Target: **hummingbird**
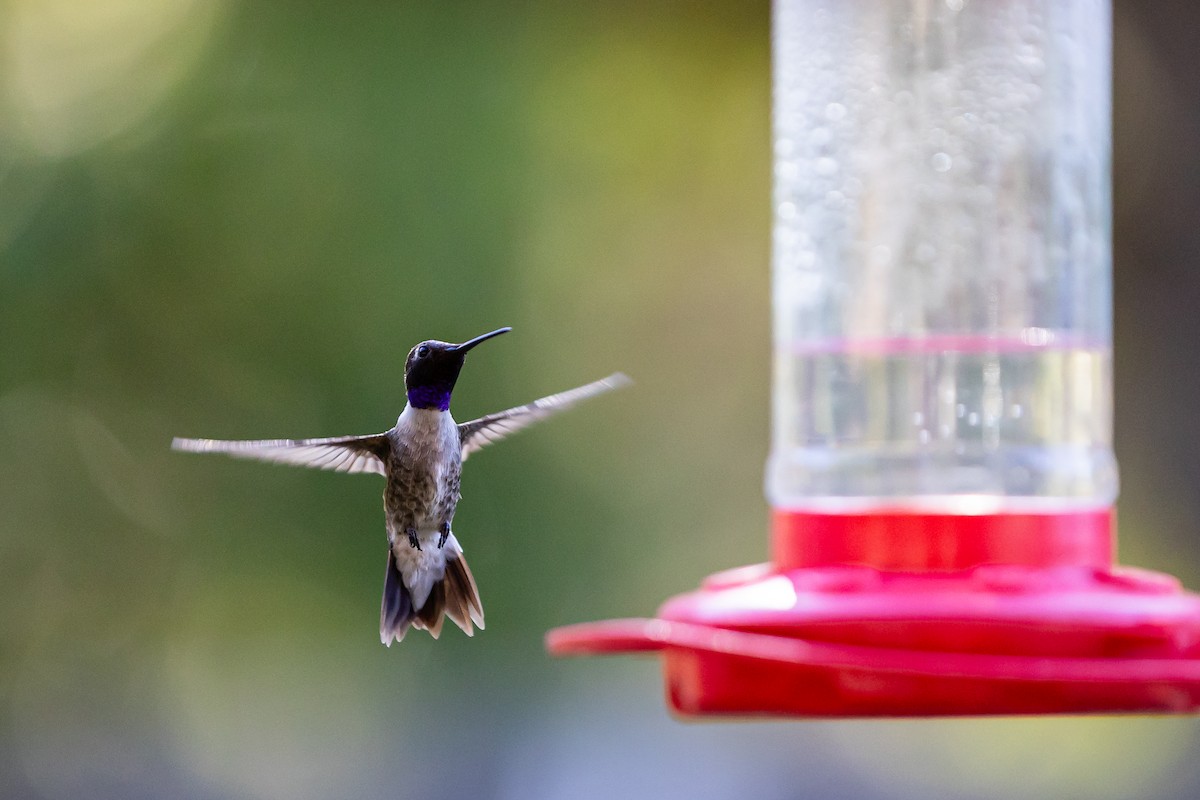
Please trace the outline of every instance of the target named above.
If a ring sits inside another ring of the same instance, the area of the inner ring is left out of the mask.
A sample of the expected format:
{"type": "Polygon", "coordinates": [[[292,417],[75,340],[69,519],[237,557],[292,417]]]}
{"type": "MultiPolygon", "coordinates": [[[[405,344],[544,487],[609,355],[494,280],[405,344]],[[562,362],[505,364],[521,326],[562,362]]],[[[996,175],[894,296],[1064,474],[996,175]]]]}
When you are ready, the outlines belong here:
{"type": "Polygon", "coordinates": [[[485,625],[477,585],[451,527],[459,499],[462,463],[470,454],[521,429],[567,409],[584,400],[630,383],[621,372],[582,386],[460,424],[455,422],[449,411],[452,393],[469,350],[512,329],[503,327],[458,344],[428,339],[411,348],[405,363],[406,404],[392,429],[373,435],[291,440],[225,440],[174,438],[172,448],[179,451],[226,454],[230,456],[351,473],[376,473],[385,476],[384,505],[388,550],[380,619],[380,639],[386,647],[403,639],[409,628],[424,629],[437,639],[447,616],[469,636],[485,625]]]}

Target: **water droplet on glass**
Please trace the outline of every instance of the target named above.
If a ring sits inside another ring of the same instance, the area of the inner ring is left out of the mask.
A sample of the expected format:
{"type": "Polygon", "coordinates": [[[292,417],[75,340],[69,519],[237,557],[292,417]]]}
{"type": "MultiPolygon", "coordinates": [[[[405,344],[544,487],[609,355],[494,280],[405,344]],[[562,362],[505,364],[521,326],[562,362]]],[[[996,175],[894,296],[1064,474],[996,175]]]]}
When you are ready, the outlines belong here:
{"type": "Polygon", "coordinates": [[[956,416],[959,418],[963,418],[966,414],[966,408],[964,404],[960,403],[956,407],[956,416]]]}
{"type": "Polygon", "coordinates": [[[827,105],[825,109],[825,117],[830,121],[838,121],[842,119],[846,116],[846,107],[840,103],[835,102],[827,105]]]}
{"type": "Polygon", "coordinates": [[[818,175],[827,176],[834,174],[838,171],[838,164],[836,160],[826,157],[818,158],[814,167],[815,171],[818,175]]]}
{"type": "Polygon", "coordinates": [[[938,152],[931,158],[931,164],[934,170],[938,172],[946,172],[950,170],[953,164],[952,159],[946,152],[938,152]]]}
{"type": "Polygon", "coordinates": [[[1021,339],[1024,344],[1038,347],[1047,345],[1051,340],[1052,336],[1050,331],[1045,328],[1039,327],[1027,327],[1022,329],[1021,334],[1021,339]]]}
{"type": "Polygon", "coordinates": [[[975,412],[971,412],[967,417],[967,421],[968,425],[973,426],[977,426],[979,423],[979,414],[975,412]]]}

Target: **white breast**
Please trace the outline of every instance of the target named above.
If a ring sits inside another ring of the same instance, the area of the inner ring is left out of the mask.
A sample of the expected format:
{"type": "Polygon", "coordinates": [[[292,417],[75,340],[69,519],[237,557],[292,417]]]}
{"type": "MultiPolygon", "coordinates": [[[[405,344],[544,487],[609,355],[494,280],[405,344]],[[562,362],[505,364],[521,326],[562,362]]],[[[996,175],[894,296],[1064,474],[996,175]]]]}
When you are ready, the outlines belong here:
{"type": "Polygon", "coordinates": [[[436,409],[417,409],[407,404],[396,424],[397,431],[412,447],[423,455],[445,455],[461,447],[457,425],[448,411],[440,411],[436,409]]]}
{"type": "MultiPolygon", "coordinates": [[[[461,441],[457,426],[449,412],[427,409],[417,409],[407,406],[397,421],[397,435],[405,444],[405,457],[421,465],[426,469],[433,483],[433,495],[425,499],[431,511],[448,501],[448,492],[457,492],[457,481],[452,479],[452,475],[456,475],[461,463],[461,441]]],[[[432,535],[436,530],[431,519],[425,524],[417,520],[418,532],[424,542],[425,536],[432,535]]]]}

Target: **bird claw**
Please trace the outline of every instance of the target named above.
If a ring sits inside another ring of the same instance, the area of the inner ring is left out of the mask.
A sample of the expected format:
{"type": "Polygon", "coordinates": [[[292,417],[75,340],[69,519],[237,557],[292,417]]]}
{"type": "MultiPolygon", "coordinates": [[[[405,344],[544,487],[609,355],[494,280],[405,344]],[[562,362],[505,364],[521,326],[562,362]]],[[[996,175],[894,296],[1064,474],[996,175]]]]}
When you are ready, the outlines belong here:
{"type": "Polygon", "coordinates": [[[418,551],[422,550],[417,534],[416,528],[410,528],[406,530],[410,547],[417,549],[418,551]]]}
{"type": "Polygon", "coordinates": [[[448,522],[442,524],[438,544],[439,549],[443,547],[450,534],[450,526],[448,522]]]}

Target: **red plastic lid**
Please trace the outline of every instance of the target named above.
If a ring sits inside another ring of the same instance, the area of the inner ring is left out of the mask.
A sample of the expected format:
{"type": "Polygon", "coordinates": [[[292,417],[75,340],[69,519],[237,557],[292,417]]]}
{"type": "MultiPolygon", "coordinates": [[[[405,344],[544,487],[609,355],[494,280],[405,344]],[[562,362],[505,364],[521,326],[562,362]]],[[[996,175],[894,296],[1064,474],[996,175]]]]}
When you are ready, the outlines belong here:
{"type": "Polygon", "coordinates": [[[901,716],[1158,711],[1182,712],[1200,709],[1200,597],[1185,593],[1170,576],[1109,567],[1111,515],[1105,511],[1080,514],[961,517],[890,512],[881,515],[779,516],[773,545],[779,564],[743,568],[712,576],[699,590],[669,600],[656,619],[616,620],[552,630],[546,641],[551,652],[560,655],[662,651],[669,702],[681,714],[840,716],[901,716]]]}

